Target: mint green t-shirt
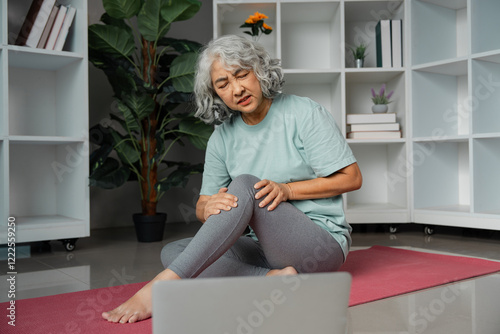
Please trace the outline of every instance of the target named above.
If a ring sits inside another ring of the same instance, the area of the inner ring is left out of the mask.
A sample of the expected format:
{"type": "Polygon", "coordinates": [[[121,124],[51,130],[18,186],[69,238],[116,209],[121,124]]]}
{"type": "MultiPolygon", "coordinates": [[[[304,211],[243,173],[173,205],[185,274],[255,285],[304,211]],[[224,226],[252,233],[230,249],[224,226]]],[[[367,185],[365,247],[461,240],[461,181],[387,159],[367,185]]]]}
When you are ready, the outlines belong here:
{"type": "MultiPolygon", "coordinates": [[[[243,174],[250,174],[262,179],[266,179],[281,183],[288,183],[328,176],[341,169],[356,162],[351,150],[336,124],[333,117],[325,108],[308,98],[282,94],[275,97],[265,118],[257,125],[247,125],[238,113],[216,128],[209,140],[206,154],[202,185],[200,195],[212,195],[218,192],[221,187],[227,187],[233,178],[243,174]]],[[[342,195],[329,198],[293,201],[288,201],[303,212],[313,221],[332,235],[340,244],[346,257],[351,243],[350,233],[351,229],[345,218],[342,195]]]]}

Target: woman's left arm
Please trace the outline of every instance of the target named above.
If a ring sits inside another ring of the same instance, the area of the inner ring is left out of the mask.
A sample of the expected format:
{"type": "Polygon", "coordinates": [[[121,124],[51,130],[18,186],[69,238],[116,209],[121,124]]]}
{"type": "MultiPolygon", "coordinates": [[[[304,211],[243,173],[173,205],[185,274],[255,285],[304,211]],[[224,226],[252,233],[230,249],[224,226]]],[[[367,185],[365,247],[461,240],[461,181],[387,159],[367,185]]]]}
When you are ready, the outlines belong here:
{"type": "Polygon", "coordinates": [[[262,189],[255,195],[256,199],[265,198],[259,203],[260,207],[264,207],[269,204],[268,210],[272,212],[281,202],[291,200],[300,200],[326,198],[331,197],[359,189],[362,184],[362,176],[359,167],[356,162],[326,177],[322,177],[314,179],[283,184],[268,180],[262,180],[255,184],[255,189],[262,189]]]}

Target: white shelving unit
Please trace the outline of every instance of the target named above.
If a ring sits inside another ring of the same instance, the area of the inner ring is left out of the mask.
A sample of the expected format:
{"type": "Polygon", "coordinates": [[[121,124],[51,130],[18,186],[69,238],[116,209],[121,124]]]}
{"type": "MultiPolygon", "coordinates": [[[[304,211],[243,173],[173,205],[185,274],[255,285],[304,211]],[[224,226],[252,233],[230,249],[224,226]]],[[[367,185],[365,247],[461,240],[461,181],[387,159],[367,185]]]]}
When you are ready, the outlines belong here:
{"type": "Polygon", "coordinates": [[[414,223],[496,229],[500,229],[500,145],[500,38],[491,32],[500,30],[500,22],[496,16],[500,11],[500,2],[495,0],[401,0],[397,1],[351,0],[264,0],[258,1],[214,0],[214,37],[229,34],[245,35],[239,27],[249,15],[258,11],[270,17],[265,21],[274,28],[273,34],[260,37],[260,42],[276,57],[281,59],[285,74],[285,92],[313,98],[330,110],[343,132],[347,132],[346,113],[371,113],[371,88],[377,89],[383,84],[395,91],[389,112],[395,112],[402,129],[402,138],[390,140],[348,140],[363,173],[364,183],[362,189],[344,195],[347,218],[350,223],[414,223]],[[380,19],[401,19],[403,23],[403,68],[376,68],[375,26],[380,19]],[[349,48],[362,42],[368,46],[364,69],[354,68],[349,48]]]}
{"type": "Polygon", "coordinates": [[[76,8],[76,15],[63,51],[54,51],[13,45],[32,0],[2,0],[0,10],[0,95],[1,99],[0,158],[0,188],[2,200],[0,206],[0,243],[6,243],[7,217],[14,217],[16,222],[16,243],[44,240],[75,239],[89,235],[88,143],[88,68],[87,45],[87,0],[64,1],[64,5],[70,5],[76,8]]]}

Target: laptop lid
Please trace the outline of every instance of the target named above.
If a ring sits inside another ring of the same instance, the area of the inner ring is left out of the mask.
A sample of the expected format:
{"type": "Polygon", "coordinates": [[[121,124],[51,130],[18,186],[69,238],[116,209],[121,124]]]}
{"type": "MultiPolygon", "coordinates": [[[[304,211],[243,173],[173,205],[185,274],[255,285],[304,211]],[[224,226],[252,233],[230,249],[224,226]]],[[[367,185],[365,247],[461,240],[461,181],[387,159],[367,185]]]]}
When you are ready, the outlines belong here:
{"type": "Polygon", "coordinates": [[[268,333],[276,334],[287,333],[342,334],[346,332],[347,324],[347,312],[351,281],[351,276],[347,272],[304,274],[293,276],[253,277],[211,278],[156,282],[153,287],[153,334],[173,333],[178,334],[248,334],[268,333]]]}

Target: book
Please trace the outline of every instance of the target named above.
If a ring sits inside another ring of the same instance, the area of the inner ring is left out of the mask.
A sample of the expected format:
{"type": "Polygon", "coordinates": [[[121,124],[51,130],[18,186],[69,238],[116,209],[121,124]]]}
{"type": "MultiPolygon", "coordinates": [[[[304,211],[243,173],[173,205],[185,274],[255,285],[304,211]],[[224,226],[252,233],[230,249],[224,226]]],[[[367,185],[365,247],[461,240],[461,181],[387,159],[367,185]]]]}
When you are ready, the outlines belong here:
{"type": "Polygon", "coordinates": [[[29,9],[20,31],[15,43],[16,45],[33,47],[37,47],[38,43],[40,39],[56,0],[34,0],[29,9]]]}
{"type": "Polygon", "coordinates": [[[44,48],[48,39],[50,33],[56,17],[59,7],[55,6],[52,9],[45,27],[39,42],[37,46],[37,48],[44,48]]]}
{"type": "Polygon", "coordinates": [[[61,5],[59,8],[58,12],[53,25],[46,44],[44,49],[53,50],[63,23],[68,9],[66,6],[61,5]]]}
{"type": "Polygon", "coordinates": [[[403,63],[402,60],[403,56],[402,47],[402,21],[398,19],[399,20],[391,20],[391,32],[392,54],[392,67],[402,67],[403,63]]]}
{"type": "Polygon", "coordinates": [[[401,138],[401,131],[369,131],[365,132],[351,132],[347,133],[347,138],[350,139],[394,139],[401,138]]]}
{"type": "Polygon", "coordinates": [[[398,123],[384,123],[366,124],[362,123],[360,124],[352,124],[351,127],[351,132],[375,131],[399,131],[400,129],[400,124],[398,123]]]}
{"type": "Polygon", "coordinates": [[[392,61],[391,38],[391,29],[390,20],[380,20],[376,26],[376,47],[377,63],[377,67],[383,67],[385,68],[392,67],[392,61]]]}
{"type": "Polygon", "coordinates": [[[58,51],[62,51],[65,42],[69,31],[69,29],[74,19],[76,13],[76,9],[73,7],[68,7],[68,9],[64,20],[60,31],[55,44],[54,49],[54,50],[58,51]]]}
{"type": "Polygon", "coordinates": [[[369,114],[368,112],[364,114],[347,114],[346,124],[351,124],[374,123],[396,123],[396,113],[381,113],[377,114],[373,113],[369,114]]]}

